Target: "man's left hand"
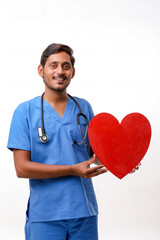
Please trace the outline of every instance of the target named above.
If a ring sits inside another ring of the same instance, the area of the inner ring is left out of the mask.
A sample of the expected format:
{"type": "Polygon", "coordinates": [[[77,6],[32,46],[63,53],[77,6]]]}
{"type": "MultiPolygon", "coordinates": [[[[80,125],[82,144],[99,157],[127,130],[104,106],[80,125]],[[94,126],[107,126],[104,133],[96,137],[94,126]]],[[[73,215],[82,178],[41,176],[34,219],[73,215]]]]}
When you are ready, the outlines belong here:
{"type": "Polygon", "coordinates": [[[141,163],[140,163],[129,173],[133,173],[137,170],[138,170],[141,165],[141,163]]]}

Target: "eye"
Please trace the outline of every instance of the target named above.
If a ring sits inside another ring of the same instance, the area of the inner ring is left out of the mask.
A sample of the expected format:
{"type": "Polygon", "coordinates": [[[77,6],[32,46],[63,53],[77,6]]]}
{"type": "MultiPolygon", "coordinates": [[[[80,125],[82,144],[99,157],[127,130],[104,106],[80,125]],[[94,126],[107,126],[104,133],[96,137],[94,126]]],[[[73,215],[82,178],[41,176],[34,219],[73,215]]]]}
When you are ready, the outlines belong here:
{"type": "Polygon", "coordinates": [[[52,68],[56,68],[56,64],[52,64],[51,66],[52,68]]]}
{"type": "Polygon", "coordinates": [[[62,67],[66,70],[67,70],[71,68],[70,65],[66,64],[62,67]]]}

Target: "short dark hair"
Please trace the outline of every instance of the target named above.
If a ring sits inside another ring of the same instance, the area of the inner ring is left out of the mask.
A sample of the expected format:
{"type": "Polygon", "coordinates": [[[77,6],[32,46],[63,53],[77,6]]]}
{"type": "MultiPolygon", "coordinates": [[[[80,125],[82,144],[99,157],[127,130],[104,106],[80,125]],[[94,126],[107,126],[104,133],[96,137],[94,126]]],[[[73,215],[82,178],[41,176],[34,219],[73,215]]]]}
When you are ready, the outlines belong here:
{"type": "Polygon", "coordinates": [[[73,67],[74,67],[75,59],[73,56],[73,51],[70,47],[66,45],[53,43],[54,44],[50,44],[43,52],[40,60],[40,64],[44,67],[48,57],[53,54],[57,53],[62,52],[62,51],[67,53],[70,57],[71,62],[72,66],[73,67]]]}

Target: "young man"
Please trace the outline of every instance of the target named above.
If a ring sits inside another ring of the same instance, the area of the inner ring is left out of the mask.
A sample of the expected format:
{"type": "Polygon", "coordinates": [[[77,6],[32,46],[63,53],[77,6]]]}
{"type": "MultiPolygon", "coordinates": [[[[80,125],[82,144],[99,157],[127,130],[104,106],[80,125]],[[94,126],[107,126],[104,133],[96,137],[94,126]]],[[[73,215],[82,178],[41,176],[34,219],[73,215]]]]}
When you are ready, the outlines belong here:
{"type": "Polygon", "coordinates": [[[45,92],[42,97],[37,97],[18,106],[14,113],[11,125],[8,143],[8,148],[14,152],[14,159],[17,176],[21,178],[28,178],[30,183],[30,195],[28,203],[27,215],[25,229],[26,240],[91,240],[98,240],[97,227],[97,217],[98,211],[97,204],[91,180],[91,178],[107,171],[102,165],[95,166],[90,168],[88,167],[97,160],[95,155],[89,161],[90,151],[90,147],[87,133],[86,118],[90,121],[94,115],[91,106],[86,100],[78,98],[73,99],[72,97],[67,95],[67,88],[75,74],[73,51],[69,46],[58,44],[51,44],[43,52],[38,70],[39,75],[42,77],[45,85],[45,92]],[[77,123],[77,116],[81,110],[84,115],[80,114],[79,118],[80,124],[80,129],[77,123]]]}

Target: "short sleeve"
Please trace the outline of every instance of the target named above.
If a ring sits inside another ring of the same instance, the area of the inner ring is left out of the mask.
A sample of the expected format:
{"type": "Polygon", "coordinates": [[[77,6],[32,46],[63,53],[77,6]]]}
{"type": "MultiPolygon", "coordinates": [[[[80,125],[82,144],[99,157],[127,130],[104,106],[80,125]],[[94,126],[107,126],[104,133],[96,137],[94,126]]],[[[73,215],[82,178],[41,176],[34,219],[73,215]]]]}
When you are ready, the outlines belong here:
{"type": "Polygon", "coordinates": [[[88,103],[88,107],[89,115],[89,121],[92,121],[90,120],[94,117],[94,113],[90,104],[91,103],[88,103]]]}
{"type": "Polygon", "coordinates": [[[29,126],[28,124],[26,112],[24,108],[22,107],[18,107],[14,112],[11,123],[9,135],[7,147],[9,150],[13,151],[13,149],[18,149],[30,151],[31,147],[30,146],[29,126]]]}

